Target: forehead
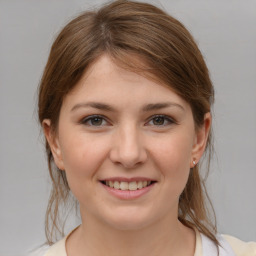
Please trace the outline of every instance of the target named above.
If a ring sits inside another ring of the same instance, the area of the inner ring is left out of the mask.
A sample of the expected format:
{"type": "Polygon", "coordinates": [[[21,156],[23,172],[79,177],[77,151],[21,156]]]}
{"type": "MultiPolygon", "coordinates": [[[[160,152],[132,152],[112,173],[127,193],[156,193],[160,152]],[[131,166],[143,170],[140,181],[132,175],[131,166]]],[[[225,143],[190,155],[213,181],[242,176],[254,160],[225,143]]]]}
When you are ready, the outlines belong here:
{"type": "Polygon", "coordinates": [[[114,105],[117,104],[128,104],[126,105],[137,103],[152,103],[162,101],[172,101],[187,106],[187,103],[180,97],[169,87],[163,85],[158,82],[148,78],[136,72],[133,72],[122,67],[117,64],[111,58],[106,55],[103,55],[97,59],[83,75],[80,80],[74,88],[67,96],[64,100],[65,103],[81,102],[86,101],[96,101],[110,103],[114,105]]]}

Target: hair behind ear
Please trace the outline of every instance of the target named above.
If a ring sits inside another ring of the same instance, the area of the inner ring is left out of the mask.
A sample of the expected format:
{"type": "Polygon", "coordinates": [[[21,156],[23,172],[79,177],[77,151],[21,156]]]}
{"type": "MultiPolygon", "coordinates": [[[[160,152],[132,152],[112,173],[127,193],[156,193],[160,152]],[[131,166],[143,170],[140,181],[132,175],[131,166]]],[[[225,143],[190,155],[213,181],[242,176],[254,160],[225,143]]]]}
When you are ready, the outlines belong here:
{"type": "Polygon", "coordinates": [[[216,224],[216,216],[212,204],[210,200],[205,186],[205,182],[203,180],[200,176],[197,164],[194,168],[191,168],[189,177],[185,188],[180,197],[179,204],[179,213],[178,217],[181,222],[185,225],[191,228],[196,227],[200,232],[204,234],[212,240],[217,246],[219,243],[215,236],[217,231],[216,224]],[[207,207],[208,204],[209,210],[207,207]]]}

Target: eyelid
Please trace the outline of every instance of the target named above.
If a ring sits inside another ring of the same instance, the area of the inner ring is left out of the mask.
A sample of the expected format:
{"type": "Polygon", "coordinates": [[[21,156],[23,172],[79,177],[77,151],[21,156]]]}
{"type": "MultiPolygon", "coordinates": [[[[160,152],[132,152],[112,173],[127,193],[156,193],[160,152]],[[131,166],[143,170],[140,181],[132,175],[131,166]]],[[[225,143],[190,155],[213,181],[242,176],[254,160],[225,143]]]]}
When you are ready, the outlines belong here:
{"type": "MultiPolygon", "coordinates": [[[[107,117],[103,115],[97,114],[91,114],[93,115],[89,115],[82,118],[81,119],[79,122],[80,124],[85,125],[91,127],[99,128],[102,127],[111,125],[111,123],[107,117]],[[106,122],[106,124],[100,125],[99,126],[95,125],[91,125],[86,122],[88,122],[94,118],[99,118],[106,122]]],[[[156,114],[154,115],[149,117],[146,122],[146,126],[151,125],[157,127],[163,127],[168,126],[174,124],[178,124],[176,120],[174,118],[164,114],[156,114]],[[159,117],[163,118],[168,121],[168,124],[159,125],[149,124],[154,118],[156,118],[159,117]]]]}
{"type": "Polygon", "coordinates": [[[173,124],[177,124],[177,121],[173,118],[167,115],[161,114],[156,114],[154,115],[149,118],[148,119],[146,123],[147,126],[151,120],[152,121],[154,118],[161,117],[168,121],[170,123],[163,125],[152,125],[158,127],[159,127],[163,126],[162,127],[168,126],[173,124]]]}
{"type": "MultiPolygon", "coordinates": [[[[87,122],[93,119],[94,118],[100,118],[104,120],[102,121],[108,122],[106,123],[110,124],[109,120],[104,115],[94,114],[93,115],[89,115],[85,117],[82,118],[79,122],[80,124],[85,125],[92,127],[97,127],[97,126],[87,124],[87,122]]],[[[99,125],[98,127],[106,126],[107,125],[99,125]]]]}

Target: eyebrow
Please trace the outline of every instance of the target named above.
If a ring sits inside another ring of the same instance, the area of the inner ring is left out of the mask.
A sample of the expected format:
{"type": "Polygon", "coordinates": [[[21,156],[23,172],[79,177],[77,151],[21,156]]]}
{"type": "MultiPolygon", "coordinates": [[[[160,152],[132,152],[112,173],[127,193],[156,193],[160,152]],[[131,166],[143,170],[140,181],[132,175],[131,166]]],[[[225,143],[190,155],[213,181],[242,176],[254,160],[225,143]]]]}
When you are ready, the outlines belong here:
{"type": "MultiPolygon", "coordinates": [[[[93,108],[110,112],[117,112],[117,110],[111,106],[107,104],[98,102],[90,102],[86,103],[79,103],[72,107],[71,112],[77,109],[82,108],[92,107],[93,108]]],[[[179,104],[170,102],[165,102],[161,103],[156,103],[148,104],[142,107],[142,111],[145,112],[153,111],[154,110],[158,110],[170,107],[177,107],[184,111],[185,110],[183,106],[179,104]]]]}
{"type": "Polygon", "coordinates": [[[165,103],[161,103],[149,104],[146,105],[141,109],[145,112],[154,110],[158,110],[169,107],[177,107],[183,110],[185,110],[182,106],[176,103],[166,102],[165,103]]]}
{"type": "Polygon", "coordinates": [[[79,108],[85,108],[90,107],[98,109],[107,111],[111,112],[115,112],[115,109],[109,105],[107,104],[96,102],[87,102],[89,103],[84,103],[76,104],[76,105],[72,107],[71,111],[73,111],[79,108]]]}

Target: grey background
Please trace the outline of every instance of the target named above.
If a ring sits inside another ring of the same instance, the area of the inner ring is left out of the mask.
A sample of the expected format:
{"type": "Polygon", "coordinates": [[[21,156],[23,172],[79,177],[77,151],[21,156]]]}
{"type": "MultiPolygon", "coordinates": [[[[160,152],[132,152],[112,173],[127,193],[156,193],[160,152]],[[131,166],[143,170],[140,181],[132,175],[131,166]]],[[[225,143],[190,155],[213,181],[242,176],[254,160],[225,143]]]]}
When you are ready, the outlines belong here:
{"type": "MultiPolygon", "coordinates": [[[[44,216],[50,187],[42,141],[36,119],[36,90],[54,37],[61,27],[79,12],[103,1],[75,0],[0,0],[0,208],[0,256],[23,255],[27,251],[44,242],[44,216]]],[[[256,240],[256,226],[255,222],[256,212],[256,168],[255,164],[256,148],[256,0],[163,0],[151,2],[164,7],[170,14],[179,19],[187,26],[194,36],[207,61],[216,90],[215,118],[214,122],[216,154],[208,181],[209,190],[215,207],[220,232],[230,234],[244,240],[256,240]]]]}

